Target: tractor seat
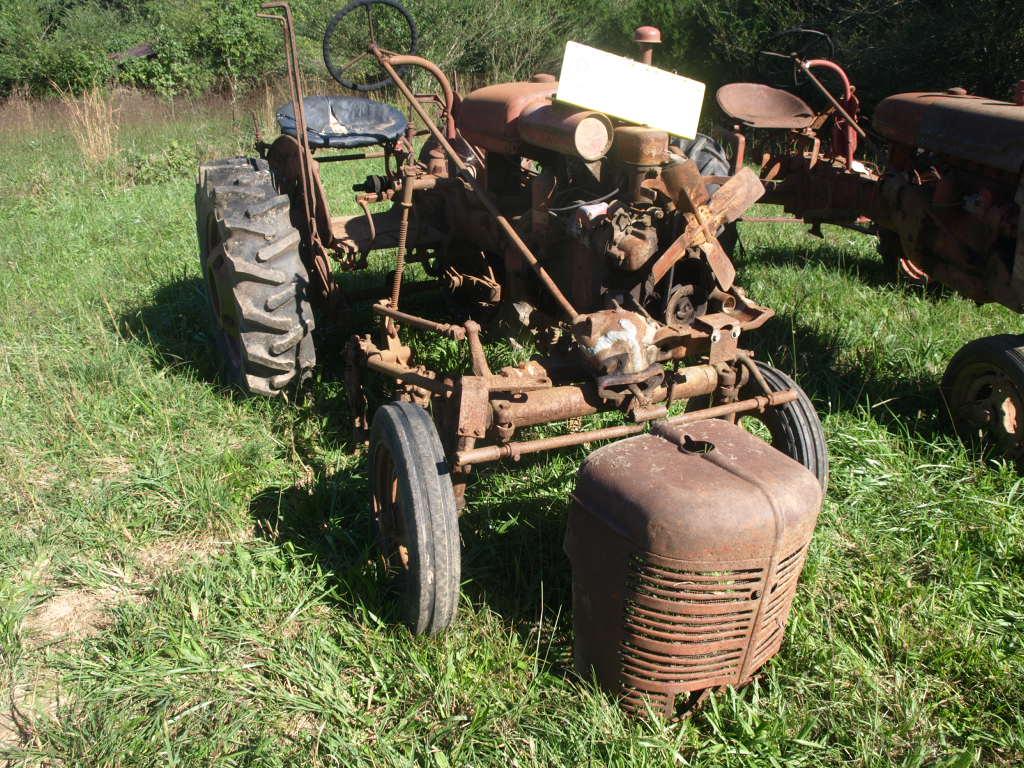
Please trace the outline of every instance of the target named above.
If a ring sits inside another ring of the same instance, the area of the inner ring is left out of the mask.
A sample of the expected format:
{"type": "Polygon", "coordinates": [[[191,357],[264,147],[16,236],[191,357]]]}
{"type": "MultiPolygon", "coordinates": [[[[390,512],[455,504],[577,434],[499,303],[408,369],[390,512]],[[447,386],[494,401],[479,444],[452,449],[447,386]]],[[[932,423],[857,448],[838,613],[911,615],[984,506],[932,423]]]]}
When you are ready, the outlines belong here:
{"type": "MultiPolygon", "coordinates": [[[[408,122],[402,112],[393,106],[365,98],[341,96],[312,96],[304,98],[305,115],[309,145],[315,148],[353,148],[393,143],[405,132],[408,122]]],[[[289,103],[278,109],[276,117],[283,133],[298,138],[293,103],[289,103]]]]}
{"type": "Polygon", "coordinates": [[[750,83],[732,83],[723,86],[716,92],[716,99],[719,106],[727,115],[749,127],[794,130],[801,130],[808,127],[814,122],[816,115],[806,102],[794,94],[762,84],[750,83]]]}

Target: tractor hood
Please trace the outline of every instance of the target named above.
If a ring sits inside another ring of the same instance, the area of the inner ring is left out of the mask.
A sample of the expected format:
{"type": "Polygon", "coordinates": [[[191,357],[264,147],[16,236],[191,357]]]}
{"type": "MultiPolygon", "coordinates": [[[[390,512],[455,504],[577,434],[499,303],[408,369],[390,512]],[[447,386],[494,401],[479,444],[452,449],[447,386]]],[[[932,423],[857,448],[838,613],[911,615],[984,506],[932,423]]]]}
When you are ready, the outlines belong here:
{"type": "Polygon", "coordinates": [[[874,112],[873,127],[890,142],[911,146],[919,146],[929,151],[955,157],[1016,174],[1024,168],[1024,106],[977,96],[934,92],[896,94],[881,101],[874,112]]]}

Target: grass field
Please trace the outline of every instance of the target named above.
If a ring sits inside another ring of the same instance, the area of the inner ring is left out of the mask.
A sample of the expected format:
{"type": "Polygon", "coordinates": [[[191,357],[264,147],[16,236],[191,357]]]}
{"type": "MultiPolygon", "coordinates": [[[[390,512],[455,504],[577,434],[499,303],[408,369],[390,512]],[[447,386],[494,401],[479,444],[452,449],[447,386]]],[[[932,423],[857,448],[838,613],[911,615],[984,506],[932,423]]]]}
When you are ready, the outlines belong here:
{"type": "MultiPolygon", "coordinates": [[[[234,151],[244,143],[241,128],[203,108],[124,119],[112,157],[85,165],[65,124],[8,104],[0,118],[0,635],[0,759],[15,765],[94,766],[466,766],[1015,765],[1024,761],[1024,486],[1012,467],[986,460],[951,437],[935,386],[948,359],[967,340],[1024,327],[1009,311],[887,283],[872,239],[829,228],[824,243],[793,227],[744,226],[740,282],[778,316],[749,339],[760,356],[795,374],[822,414],[832,457],[831,483],[782,653],[751,688],[717,695],[690,721],[672,724],[625,719],[611,700],[571,672],[570,570],[560,547],[569,491],[583,449],[488,472],[472,484],[463,531],[465,581],[459,619],[453,632],[434,640],[414,639],[400,627],[372,551],[362,456],[349,442],[343,393],[338,381],[320,380],[303,406],[238,398],[216,383],[197,265],[192,206],[194,157],[234,151]]],[[[346,178],[332,184],[343,201],[346,178]]]]}

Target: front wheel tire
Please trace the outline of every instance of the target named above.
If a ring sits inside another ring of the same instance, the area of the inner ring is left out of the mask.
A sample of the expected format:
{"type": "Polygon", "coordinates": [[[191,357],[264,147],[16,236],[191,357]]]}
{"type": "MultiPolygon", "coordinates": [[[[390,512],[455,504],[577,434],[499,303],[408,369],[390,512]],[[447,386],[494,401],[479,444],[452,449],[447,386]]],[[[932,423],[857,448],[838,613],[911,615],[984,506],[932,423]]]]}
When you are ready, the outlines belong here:
{"type": "MultiPolygon", "coordinates": [[[[796,400],[769,409],[762,413],[743,414],[738,418],[739,423],[768,441],[773,447],[800,463],[815,475],[824,491],[828,487],[829,457],[823,429],[815,408],[806,394],[790,376],[762,361],[754,361],[770,391],[775,392],[791,389],[796,389],[798,396],[796,400]]],[[[739,393],[740,400],[765,394],[752,377],[739,393]]],[[[689,401],[687,410],[709,407],[708,398],[704,397],[689,401]]]]}
{"type": "Polygon", "coordinates": [[[450,474],[441,443],[432,419],[424,409],[408,403],[396,401],[379,408],[374,417],[370,435],[369,471],[373,494],[373,512],[379,544],[389,571],[395,575],[402,597],[405,622],[414,635],[434,635],[448,628],[454,621],[458,607],[461,566],[457,508],[450,474]]]}
{"type": "Polygon", "coordinates": [[[974,340],[960,349],[949,363],[941,384],[941,393],[949,409],[957,435],[966,442],[980,442],[991,446],[1009,458],[1019,461],[1024,457],[1024,336],[1003,334],[974,340]]]}

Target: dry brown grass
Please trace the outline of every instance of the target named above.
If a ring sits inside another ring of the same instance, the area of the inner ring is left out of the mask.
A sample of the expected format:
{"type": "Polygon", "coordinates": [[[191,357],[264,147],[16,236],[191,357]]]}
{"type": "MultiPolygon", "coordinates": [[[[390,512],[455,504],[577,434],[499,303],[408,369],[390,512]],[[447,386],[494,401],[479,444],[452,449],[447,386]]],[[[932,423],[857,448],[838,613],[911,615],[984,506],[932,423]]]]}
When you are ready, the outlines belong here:
{"type": "Polygon", "coordinates": [[[26,88],[20,86],[14,88],[11,93],[0,105],[0,130],[16,130],[20,132],[32,132],[35,128],[35,116],[34,101],[26,88]]]}
{"type": "Polygon", "coordinates": [[[118,121],[119,110],[116,104],[114,94],[94,87],[77,98],[55,86],[60,94],[61,103],[66,111],[69,129],[81,155],[89,167],[94,168],[104,164],[119,152],[118,139],[120,128],[118,121]]]}

